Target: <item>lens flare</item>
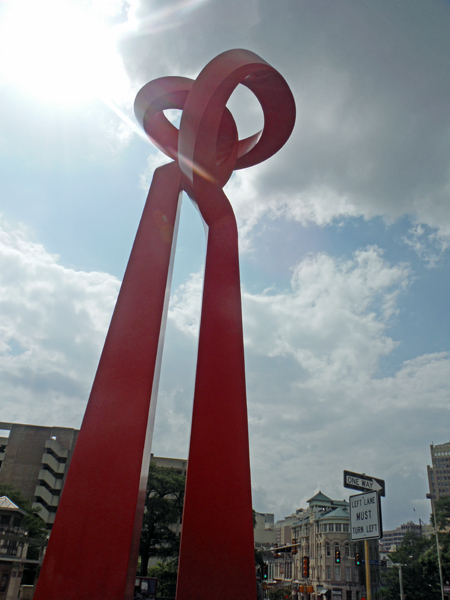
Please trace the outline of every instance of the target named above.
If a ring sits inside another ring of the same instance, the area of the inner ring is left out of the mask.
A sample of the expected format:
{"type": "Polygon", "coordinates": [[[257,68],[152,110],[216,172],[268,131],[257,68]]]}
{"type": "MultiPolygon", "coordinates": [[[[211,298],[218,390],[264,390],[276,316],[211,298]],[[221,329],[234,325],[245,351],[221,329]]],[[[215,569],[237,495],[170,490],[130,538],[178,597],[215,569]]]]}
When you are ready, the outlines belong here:
{"type": "Polygon", "coordinates": [[[48,102],[67,104],[76,104],[93,98],[114,99],[128,87],[127,79],[122,63],[116,50],[113,32],[104,27],[88,13],[64,0],[48,0],[41,2],[24,0],[13,3],[4,21],[0,37],[0,67],[4,78],[27,89],[36,96],[48,102]]]}

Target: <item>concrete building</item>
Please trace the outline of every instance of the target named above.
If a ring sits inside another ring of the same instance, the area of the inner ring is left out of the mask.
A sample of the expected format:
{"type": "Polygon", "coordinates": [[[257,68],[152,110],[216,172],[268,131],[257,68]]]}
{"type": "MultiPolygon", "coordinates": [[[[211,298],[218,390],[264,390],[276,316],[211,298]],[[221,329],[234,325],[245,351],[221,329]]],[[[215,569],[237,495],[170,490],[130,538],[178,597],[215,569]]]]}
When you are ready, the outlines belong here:
{"type": "Polygon", "coordinates": [[[409,532],[413,532],[419,535],[424,534],[423,529],[425,525],[416,524],[410,521],[393,530],[383,531],[383,537],[380,543],[380,552],[393,552],[400,546],[406,533],[409,532]]]}
{"type": "Polygon", "coordinates": [[[450,442],[446,443],[434,446],[433,444],[430,445],[431,461],[432,464],[427,466],[429,487],[429,492],[427,496],[431,501],[433,515],[435,501],[441,497],[450,495],[450,442]]]}
{"type": "Polygon", "coordinates": [[[270,513],[261,513],[255,512],[254,540],[255,548],[261,550],[265,550],[273,547],[275,540],[275,533],[274,514],[270,513]]]}
{"type": "Polygon", "coordinates": [[[78,435],[78,430],[69,428],[57,427],[48,427],[0,422],[0,429],[5,434],[0,439],[0,485],[10,485],[21,492],[32,504],[36,508],[40,509],[40,515],[50,530],[53,524],[60,496],[78,435]]]}
{"type": "MultiPolygon", "coordinates": [[[[4,434],[0,438],[0,485],[10,485],[19,491],[40,511],[39,515],[50,530],[54,521],[60,497],[78,436],[79,430],[70,428],[19,424],[0,422],[0,432],[4,434]]],[[[156,457],[152,455],[150,460],[161,466],[175,469],[178,473],[186,474],[187,460],[161,457],[156,457]]]]}
{"type": "MultiPolygon", "coordinates": [[[[292,590],[293,600],[321,600],[325,598],[332,600],[361,600],[365,591],[364,567],[356,565],[356,555],[364,560],[364,544],[350,541],[350,519],[347,501],[333,500],[320,492],[308,501],[308,508],[297,511],[297,518],[290,526],[291,540],[285,539],[286,548],[281,547],[277,557],[272,559],[269,565],[269,578],[281,584],[289,584],[292,590]]],[[[378,540],[369,541],[369,561],[379,561],[378,540]]],[[[372,590],[377,590],[380,583],[379,566],[370,566],[371,574],[372,590]]]]}

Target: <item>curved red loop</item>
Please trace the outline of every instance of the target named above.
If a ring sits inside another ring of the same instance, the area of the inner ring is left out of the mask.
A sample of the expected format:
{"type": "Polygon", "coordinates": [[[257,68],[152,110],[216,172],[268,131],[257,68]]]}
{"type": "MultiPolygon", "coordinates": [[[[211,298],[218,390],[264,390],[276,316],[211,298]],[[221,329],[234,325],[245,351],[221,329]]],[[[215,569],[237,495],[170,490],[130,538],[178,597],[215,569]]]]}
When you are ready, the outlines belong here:
{"type": "Polygon", "coordinates": [[[154,144],[164,153],[178,163],[183,174],[183,186],[199,205],[203,215],[201,187],[210,182],[223,187],[235,169],[241,169],[258,164],[276,153],[286,142],[290,136],[295,122],[295,103],[292,93],[283,77],[260,57],[251,51],[236,49],[222,53],[207,64],[195,81],[182,77],[164,77],[150,82],[139,91],[135,103],[135,115],[154,144]],[[226,105],[232,93],[239,84],[244,85],[254,93],[261,105],[264,116],[264,129],[244,140],[238,140],[236,124],[226,105]],[[179,132],[166,117],[163,111],[170,108],[183,109],[179,132]]]}
{"type": "Polygon", "coordinates": [[[233,170],[255,165],[265,160],[277,152],[286,142],[292,132],[295,121],[295,100],[285,80],[275,69],[254,53],[246,50],[229,50],[214,58],[200,73],[187,97],[180,125],[179,146],[180,168],[189,181],[193,183],[196,175],[195,167],[214,175],[215,171],[214,149],[216,145],[220,119],[227,102],[237,85],[241,83],[247,87],[255,94],[261,105],[264,116],[264,128],[262,132],[239,142],[237,159],[230,171],[229,176],[233,170]]]}

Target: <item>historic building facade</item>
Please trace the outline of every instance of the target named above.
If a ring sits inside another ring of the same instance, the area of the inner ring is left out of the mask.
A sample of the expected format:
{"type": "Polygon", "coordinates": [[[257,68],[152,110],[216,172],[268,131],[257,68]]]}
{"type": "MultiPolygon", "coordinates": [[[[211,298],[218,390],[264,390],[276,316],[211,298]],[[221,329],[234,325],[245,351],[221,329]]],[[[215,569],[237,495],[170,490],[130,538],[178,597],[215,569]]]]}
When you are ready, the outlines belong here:
{"type": "MultiPolygon", "coordinates": [[[[291,538],[284,540],[284,545],[279,546],[279,550],[275,549],[274,557],[269,560],[269,578],[279,583],[290,583],[294,600],[310,600],[327,598],[331,600],[361,600],[365,591],[364,562],[364,545],[350,541],[348,502],[331,499],[320,492],[308,501],[308,508],[296,512],[297,519],[290,526],[291,538]]],[[[380,581],[379,564],[378,540],[369,542],[369,554],[372,590],[377,589],[380,581]]]]}

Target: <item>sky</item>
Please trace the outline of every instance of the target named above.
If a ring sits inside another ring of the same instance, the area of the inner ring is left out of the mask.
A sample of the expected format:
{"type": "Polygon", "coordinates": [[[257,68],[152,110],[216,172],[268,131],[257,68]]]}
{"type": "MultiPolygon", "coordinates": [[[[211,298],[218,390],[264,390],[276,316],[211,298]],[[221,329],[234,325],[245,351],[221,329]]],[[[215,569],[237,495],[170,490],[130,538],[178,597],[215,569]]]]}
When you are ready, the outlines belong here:
{"type": "MultiPolygon", "coordinates": [[[[86,0],[82,2],[2,0],[0,14],[0,421],[79,428],[154,168],[168,161],[140,131],[132,112],[135,95],[147,81],[170,74],[194,78],[216,54],[235,47],[255,51],[285,77],[296,99],[297,119],[292,136],[280,152],[262,164],[233,174],[225,190],[238,217],[253,500],[254,508],[280,519],[301,507],[318,491],[339,500],[356,492],[343,488],[343,470],[371,475],[387,481],[382,505],[384,529],[392,529],[409,520],[430,521],[426,464],[430,463],[430,444],[449,442],[450,308],[450,3],[443,0],[278,0],[86,0]]],[[[157,456],[185,458],[188,454],[205,248],[204,226],[189,199],[183,199],[152,451],[157,456]]],[[[229,103],[242,138],[263,127],[262,110],[248,89],[236,90],[229,103]]]]}

